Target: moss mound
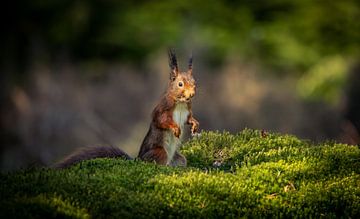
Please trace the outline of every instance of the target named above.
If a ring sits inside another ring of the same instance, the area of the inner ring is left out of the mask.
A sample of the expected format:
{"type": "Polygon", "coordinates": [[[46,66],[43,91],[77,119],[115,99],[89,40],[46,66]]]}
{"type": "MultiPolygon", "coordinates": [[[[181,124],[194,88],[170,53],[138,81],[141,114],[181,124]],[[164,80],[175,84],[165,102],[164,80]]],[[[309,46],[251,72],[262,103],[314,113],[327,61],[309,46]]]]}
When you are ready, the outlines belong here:
{"type": "Polygon", "coordinates": [[[329,142],[316,145],[300,140],[293,136],[265,133],[247,129],[235,135],[224,132],[203,132],[201,136],[186,143],[182,149],[188,160],[189,168],[172,168],[139,161],[127,161],[120,159],[97,159],[83,162],[65,170],[39,169],[30,169],[1,175],[1,189],[0,218],[7,218],[129,218],[156,218],[179,217],[191,218],[246,217],[291,217],[360,218],[360,151],[359,147],[329,142]]]}

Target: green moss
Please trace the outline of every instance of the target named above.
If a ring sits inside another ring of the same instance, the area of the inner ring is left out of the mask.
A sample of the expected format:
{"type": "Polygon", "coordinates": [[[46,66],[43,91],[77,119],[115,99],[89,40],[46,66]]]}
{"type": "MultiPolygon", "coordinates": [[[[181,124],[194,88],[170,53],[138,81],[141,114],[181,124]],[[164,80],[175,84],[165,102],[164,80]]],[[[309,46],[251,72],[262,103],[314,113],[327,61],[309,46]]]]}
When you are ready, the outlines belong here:
{"type": "Polygon", "coordinates": [[[225,132],[202,132],[201,136],[186,143],[182,149],[188,160],[189,168],[172,168],[139,161],[127,161],[119,159],[97,159],[83,162],[65,170],[37,169],[29,169],[1,175],[1,183],[0,194],[2,198],[0,205],[0,218],[54,218],[58,217],[81,218],[101,218],[110,217],[121,218],[202,217],[206,218],[231,217],[323,217],[330,218],[341,217],[360,218],[360,149],[356,146],[352,146],[330,142],[317,145],[302,141],[293,136],[281,135],[246,129],[235,135],[225,132]]]}

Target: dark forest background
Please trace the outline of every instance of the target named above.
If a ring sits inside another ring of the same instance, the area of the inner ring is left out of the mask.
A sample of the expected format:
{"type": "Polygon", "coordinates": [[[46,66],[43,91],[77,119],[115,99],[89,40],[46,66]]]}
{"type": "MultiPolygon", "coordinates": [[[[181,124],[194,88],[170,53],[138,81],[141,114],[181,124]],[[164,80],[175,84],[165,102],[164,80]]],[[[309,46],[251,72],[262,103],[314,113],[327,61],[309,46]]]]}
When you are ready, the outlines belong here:
{"type": "Polygon", "coordinates": [[[185,69],[190,52],[194,54],[194,73],[198,83],[198,92],[193,105],[195,117],[200,121],[201,129],[212,130],[228,130],[235,133],[246,127],[293,134],[315,141],[333,140],[353,144],[359,144],[360,116],[360,2],[355,0],[336,1],[290,0],[257,1],[243,0],[239,1],[219,0],[200,1],[196,0],[153,1],[79,0],[29,1],[20,0],[6,3],[1,7],[0,64],[0,118],[1,170],[8,170],[34,165],[48,165],[79,147],[93,145],[117,145],[135,157],[142,139],[147,130],[152,109],[166,87],[168,76],[167,48],[174,47],[178,54],[180,68],[185,69]]]}

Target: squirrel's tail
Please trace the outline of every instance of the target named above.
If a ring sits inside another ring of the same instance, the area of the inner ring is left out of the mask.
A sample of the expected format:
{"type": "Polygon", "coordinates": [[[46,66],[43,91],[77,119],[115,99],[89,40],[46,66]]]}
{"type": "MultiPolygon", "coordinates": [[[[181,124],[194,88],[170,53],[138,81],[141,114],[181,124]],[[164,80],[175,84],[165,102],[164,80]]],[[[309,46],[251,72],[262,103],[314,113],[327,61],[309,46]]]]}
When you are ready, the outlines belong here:
{"type": "Polygon", "coordinates": [[[98,147],[93,147],[83,148],[70,155],[54,165],[53,164],[53,168],[60,169],[67,168],[73,165],[82,161],[87,160],[98,158],[111,158],[120,157],[124,159],[128,159],[128,160],[132,159],[131,157],[119,148],[110,146],[96,146],[98,147]]]}

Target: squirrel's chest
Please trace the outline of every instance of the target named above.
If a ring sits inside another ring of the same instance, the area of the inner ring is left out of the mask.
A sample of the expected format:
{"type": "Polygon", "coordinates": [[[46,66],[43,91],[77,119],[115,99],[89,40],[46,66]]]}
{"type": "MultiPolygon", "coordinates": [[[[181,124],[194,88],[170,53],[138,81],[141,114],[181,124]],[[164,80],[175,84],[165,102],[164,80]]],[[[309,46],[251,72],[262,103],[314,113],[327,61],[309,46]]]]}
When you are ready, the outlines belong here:
{"type": "Polygon", "coordinates": [[[187,121],[189,113],[189,111],[186,104],[177,104],[177,105],[174,110],[172,116],[175,123],[179,126],[181,130],[181,134],[179,138],[176,137],[171,130],[169,130],[165,133],[164,144],[166,150],[168,155],[168,164],[170,163],[175,153],[175,152],[180,145],[181,143],[181,138],[184,132],[184,126],[187,121]]]}
{"type": "Polygon", "coordinates": [[[178,126],[179,126],[182,130],[187,120],[189,113],[188,107],[187,107],[186,103],[180,103],[178,104],[177,104],[173,112],[173,116],[172,114],[173,119],[178,126]]]}

